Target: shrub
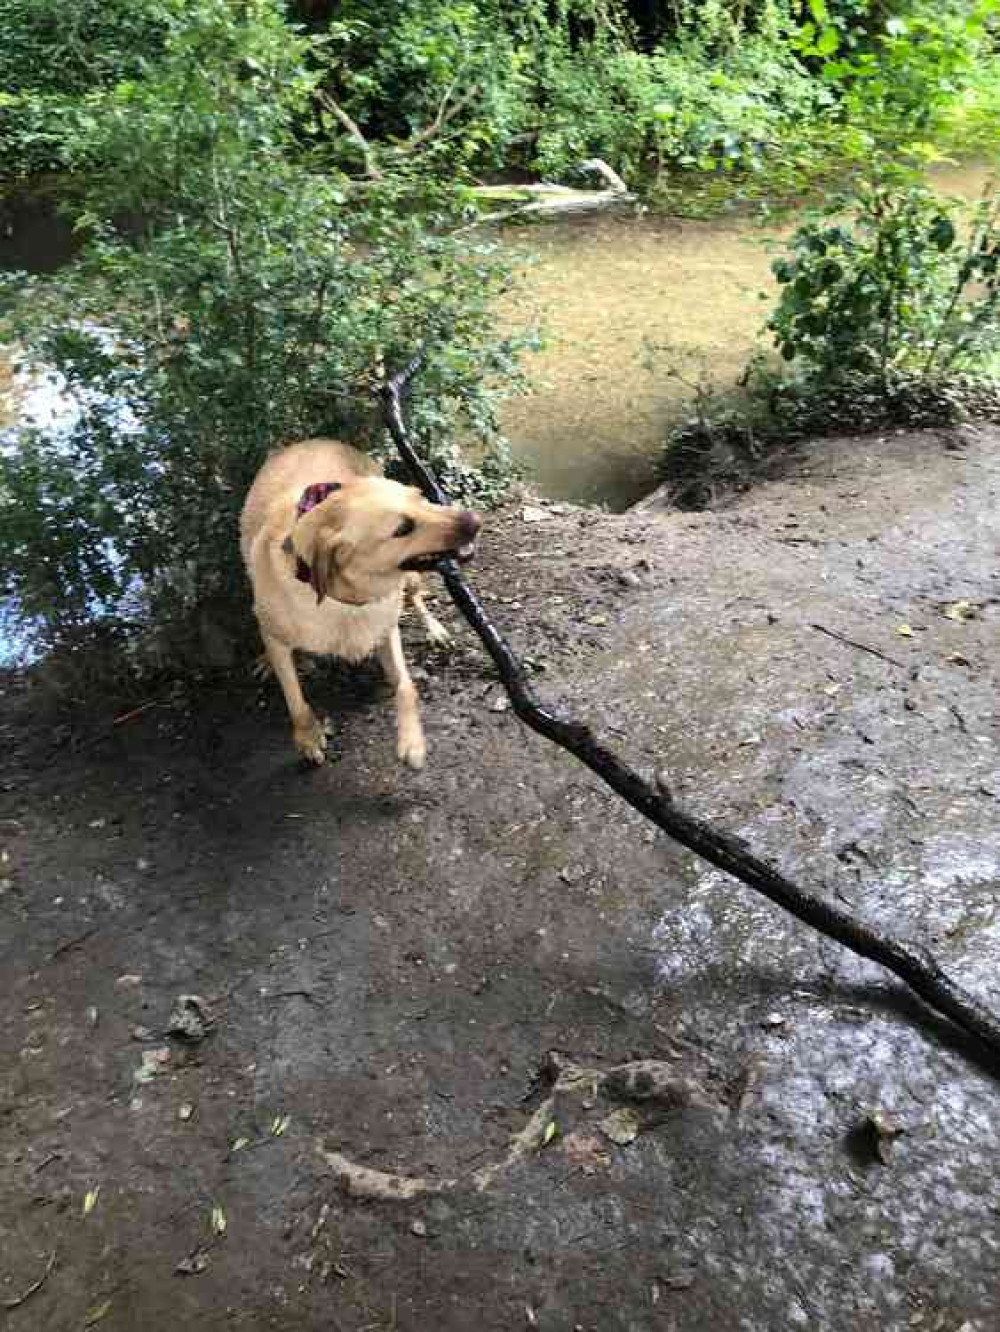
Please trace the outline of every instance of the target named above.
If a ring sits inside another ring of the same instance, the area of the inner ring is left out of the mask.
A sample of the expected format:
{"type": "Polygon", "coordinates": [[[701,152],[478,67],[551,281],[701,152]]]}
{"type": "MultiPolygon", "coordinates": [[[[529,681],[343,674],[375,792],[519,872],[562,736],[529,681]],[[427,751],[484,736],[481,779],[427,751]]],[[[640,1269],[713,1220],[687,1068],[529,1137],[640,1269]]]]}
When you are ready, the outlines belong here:
{"type": "Polygon", "coordinates": [[[783,365],[761,356],[750,365],[739,391],[724,393],[704,377],[692,386],[695,414],[670,433],[658,469],[676,505],[700,508],[785,464],[790,445],[814,435],[857,433],[893,426],[945,426],[976,418],[1000,421],[1000,196],[988,197],[969,215],[899,173],[876,172],[874,178],[798,227],[787,253],[772,264],[781,294],[766,327],[782,356],[783,365]]]}
{"type": "Polygon", "coordinates": [[[95,89],[112,86],[122,78],[137,76],[146,60],[158,51],[162,33],[161,6],[153,0],[75,0],[71,7],[57,0],[3,0],[0,52],[0,176],[16,177],[67,166],[74,130],[75,113],[81,99],[95,89]]]}
{"type": "Polygon", "coordinates": [[[778,305],[767,326],[785,360],[802,362],[806,377],[828,381],[847,374],[870,377],[888,394],[894,371],[917,371],[925,375],[956,369],[977,369],[988,363],[1000,343],[1000,198],[988,199],[977,209],[964,238],[958,208],[943,201],[922,186],[877,178],[873,183],[860,185],[851,200],[840,200],[823,215],[813,217],[796,230],[790,255],[776,261],[772,268],[781,289],[778,305]]]}
{"type": "Polygon", "coordinates": [[[513,347],[493,334],[491,301],[504,277],[486,247],[459,243],[446,230],[458,207],[448,190],[397,175],[363,190],[354,188],[305,142],[318,70],[309,39],[289,33],[277,0],[169,0],[163,55],[143,76],[89,102],[73,148],[78,163],[100,162],[81,221],[90,238],[82,260],[53,279],[18,282],[7,294],[8,327],[38,360],[62,375],[80,403],[79,419],[64,433],[27,432],[0,457],[0,580],[51,643],[97,617],[125,624],[145,655],[198,653],[197,608],[237,630],[246,621],[247,598],[237,550],[235,519],[249,483],[269,448],[289,439],[348,431],[356,442],[377,444],[381,432],[370,394],[378,365],[398,362],[429,336],[429,361],[413,402],[414,425],[429,454],[441,453],[465,491],[496,487],[499,459],[488,379],[512,369],[513,347]],[[486,466],[479,471],[463,463],[453,444],[460,428],[486,451],[486,466]],[[129,240],[115,231],[111,220],[126,214],[142,220],[129,240]]]}

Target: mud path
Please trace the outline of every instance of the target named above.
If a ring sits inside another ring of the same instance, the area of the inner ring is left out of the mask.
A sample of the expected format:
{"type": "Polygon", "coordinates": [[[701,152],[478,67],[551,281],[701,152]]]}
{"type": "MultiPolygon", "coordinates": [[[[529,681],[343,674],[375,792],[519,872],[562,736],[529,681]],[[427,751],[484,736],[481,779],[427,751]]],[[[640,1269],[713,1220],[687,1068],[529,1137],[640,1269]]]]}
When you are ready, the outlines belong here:
{"type": "MultiPolygon", "coordinates": [[[[0,699],[0,940],[0,1300],[15,1300],[54,1265],[7,1325],[39,1332],[257,1329],[637,1332],[811,1328],[990,1332],[1000,1320],[1000,1079],[875,970],[844,955],[656,836],[568,759],[518,728],[468,640],[448,659],[414,643],[432,756],[425,774],[406,773],[392,759],[392,716],[372,676],[312,679],[310,689],[340,720],[340,760],[310,774],[296,769],[277,697],[236,683],[226,697],[167,698],[109,731],[114,711],[68,720],[10,676],[0,699]],[[652,1103],[538,1078],[550,1053],[600,1074],[634,1060],[657,1060],[687,1092],[652,1103]],[[376,1201],[345,1192],[340,1162],[457,1186],[402,1202],[376,1201]],[[165,1031],[180,994],[201,996],[214,1023],[205,1039],[188,1045],[165,1031]],[[903,1128],[880,1163],[867,1124],[876,1110],[903,1128]]],[[[474,578],[512,639],[537,665],[540,689],[598,723],[639,764],[668,771],[678,796],[802,878],[931,943],[945,964],[994,1007],[1000,1005],[997,634],[1000,623],[1000,439],[986,435],[819,443],[784,482],[765,486],[725,514],[605,517],[558,508],[526,522],[519,506],[490,525],[474,578]],[[897,666],[817,633],[815,622],[883,651],[897,666]]]]}

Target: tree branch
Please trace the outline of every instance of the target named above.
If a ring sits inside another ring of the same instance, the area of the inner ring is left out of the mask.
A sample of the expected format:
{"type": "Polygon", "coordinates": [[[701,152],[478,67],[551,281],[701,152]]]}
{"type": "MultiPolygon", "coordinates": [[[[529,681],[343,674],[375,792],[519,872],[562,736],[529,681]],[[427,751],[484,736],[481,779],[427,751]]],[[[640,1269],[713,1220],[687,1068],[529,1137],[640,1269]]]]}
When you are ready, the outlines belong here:
{"type": "Polygon", "coordinates": [[[374,151],[355,121],[326,92],[319,92],[317,96],[322,105],[338,120],[361,151],[364,158],[366,173],[369,178],[376,181],[383,179],[383,174],[376,165],[374,151]]]}
{"type": "Polygon", "coordinates": [[[397,147],[396,152],[410,152],[433,138],[473,100],[483,91],[478,84],[471,85],[462,96],[449,105],[455,86],[454,80],[445,92],[433,121],[423,129],[417,132],[397,147]]]}
{"type": "MultiPolygon", "coordinates": [[[[830,901],[805,890],[747,851],[733,838],[681,810],[666,790],[656,789],[600,742],[583,722],[552,712],[536,700],[522,665],[491,621],[454,560],[442,560],[438,566],[452,599],[486,648],[519,720],[578,759],[630,805],[682,845],[762,894],[797,918],[867,960],[877,962],[907,984],[923,1001],[983,1043],[994,1056],[1000,1056],[1000,1020],[971,994],[944,973],[929,950],[918,944],[900,940],[856,919],[830,901]]],[[[424,363],[423,349],[405,367],[387,380],[380,392],[386,423],[400,454],[420,488],[431,502],[447,504],[447,496],[414,449],[403,418],[401,397],[424,363]]]]}

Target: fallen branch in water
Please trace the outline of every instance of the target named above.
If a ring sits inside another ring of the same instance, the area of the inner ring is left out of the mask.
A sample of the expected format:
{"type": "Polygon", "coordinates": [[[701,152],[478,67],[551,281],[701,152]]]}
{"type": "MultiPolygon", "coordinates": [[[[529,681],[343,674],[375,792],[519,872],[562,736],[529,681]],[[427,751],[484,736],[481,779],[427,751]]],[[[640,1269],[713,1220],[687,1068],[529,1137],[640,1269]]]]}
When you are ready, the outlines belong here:
{"type": "Polygon", "coordinates": [[[635,202],[635,195],[631,193],[622,178],[600,159],[589,159],[580,164],[580,170],[598,174],[607,183],[607,188],[599,190],[583,190],[547,183],[520,185],[473,186],[470,192],[478,204],[510,202],[515,206],[497,212],[484,212],[480,217],[457,230],[456,235],[489,224],[496,224],[531,215],[549,218],[565,217],[635,202]]]}
{"type": "MultiPolygon", "coordinates": [[[[771,866],[748,852],[733,838],[678,808],[667,789],[656,789],[597,739],[585,723],[553,712],[536,701],[523,666],[490,619],[454,560],[441,560],[438,569],[454,602],[480,639],[498,671],[501,682],[520,721],[577,758],[629,804],[682,845],[764,895],[803,922],[862,957],[882,965],[907,984],[925,1002],[1000,1056],[1000,1020],[973,996],[944,973],[929,950],[916,943],[900,940],[854,918],[835,904],[798,886],[771,866]]],[[[448,497],[413,448],[402,414],[402,395],[424,363],[422,351],[382,386],[381,396],[386,422],[400,455],[423,492],[433,503],[448,504],[448,497]]]]}

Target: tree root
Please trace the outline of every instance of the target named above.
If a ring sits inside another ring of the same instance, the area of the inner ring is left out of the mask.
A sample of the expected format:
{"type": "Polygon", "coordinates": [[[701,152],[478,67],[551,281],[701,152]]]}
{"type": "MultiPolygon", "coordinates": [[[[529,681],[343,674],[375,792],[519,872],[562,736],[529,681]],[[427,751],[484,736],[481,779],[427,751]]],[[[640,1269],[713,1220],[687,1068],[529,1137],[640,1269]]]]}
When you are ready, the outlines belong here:
{"type": "MultiPolygon", "coordinates": [[[[554,1052],[549,1055],[545,1072],[552,1085],[549,1093],[532,1114],[525,1126],[511,1138],[506,1154],[495,1161],[458,1177],[437,1179],[378,1170],[356,1163],[341,1153],[320,1145],[317,1150],[349,1197],[382,1202],[408,1202],[424,1197],[465,1191],[484,1193],[523,1161],[536,1156],[558,1137],[566,1140],[569,1120],[595,1108],[601,1099],[639,1104],[649,1111],[676,1110],[687,1106],[715,1110],[715,1104],[695,1080],[678,1076],[670,1064],[654,1060],[633,1061],[604,1071],[578,1065],[554,1052]]],[[[656,1122],[656,1115],[649,1115],[646,1123],[656,1122]]]]}

